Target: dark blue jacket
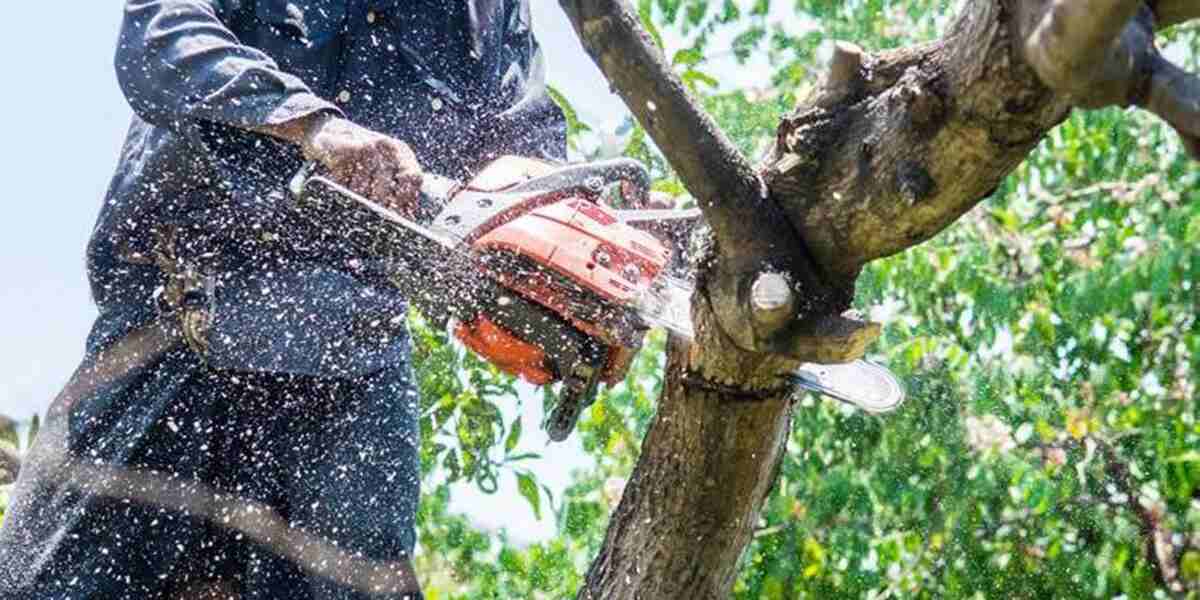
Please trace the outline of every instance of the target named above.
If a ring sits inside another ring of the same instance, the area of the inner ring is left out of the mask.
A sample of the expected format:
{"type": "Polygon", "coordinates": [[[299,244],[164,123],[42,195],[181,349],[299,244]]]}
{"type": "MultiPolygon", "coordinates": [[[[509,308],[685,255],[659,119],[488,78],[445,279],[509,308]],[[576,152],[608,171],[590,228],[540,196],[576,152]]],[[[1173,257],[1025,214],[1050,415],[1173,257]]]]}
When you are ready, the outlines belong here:
{"type": "Polygon", "coordinates": [[[354,377],[405,359],[404,302],[399,291],[382,284],[345,248],[312,245],[302,229],[289,228],[280,212],[285,182],[300,165],[298,149],[245,129],[285,122],[318,112],[340,115],[409,143],[427,170],[461,179],[498,154],[564,158],[564,118],[545,91],[540,51],[530,30],[529,0],[128,0],[115,61],[120,85],[136,114],[88,249],[89,278],[100,315],[88,345],[92,354],[158,314],[165,276],[153,263],[156,237],[168,225],[178,233],[174,248],[179,261],[199,266],[207,278],[203,300],[212,316],[207,361],[216,368],[354,377]]]}

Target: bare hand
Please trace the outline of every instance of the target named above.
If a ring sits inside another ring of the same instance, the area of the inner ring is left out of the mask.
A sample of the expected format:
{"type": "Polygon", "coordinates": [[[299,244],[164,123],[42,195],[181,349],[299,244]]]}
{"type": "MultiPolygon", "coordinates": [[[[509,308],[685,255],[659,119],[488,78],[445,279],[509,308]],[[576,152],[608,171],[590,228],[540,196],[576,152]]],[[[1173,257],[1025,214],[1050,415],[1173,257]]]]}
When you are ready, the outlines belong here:
{"type": "Polygon", "coordinates": [[[301,145],[306,158],[317,161],[328,170],[331,177],[353,191],[405,216],[412,216],[416,207],[422,180],[422,169],[415,155],[408,145],[396,139],[360,126],[344,119],[330,117],[314,122],[304,135],[301,145]]]}

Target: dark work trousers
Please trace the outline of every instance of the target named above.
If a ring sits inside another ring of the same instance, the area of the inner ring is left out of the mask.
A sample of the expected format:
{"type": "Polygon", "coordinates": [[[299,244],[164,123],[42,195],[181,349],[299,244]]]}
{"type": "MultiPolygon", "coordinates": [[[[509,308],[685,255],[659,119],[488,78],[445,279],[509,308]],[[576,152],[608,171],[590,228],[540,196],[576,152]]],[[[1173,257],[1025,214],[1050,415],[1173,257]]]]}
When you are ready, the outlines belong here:
{"type": "Polygon", "coordinates": [[[183,343],[150,340],[109,351],[103,366],[90,357],[51,409],[44,429],[23,470],[0,536],[0,599],[113,598],[176,598],[215,586],[248,599],[303,599],[398,598],[383,582],[412,551],[419,482],[417,400],[408,363],[349,380],[213,370],[183,343]]]}

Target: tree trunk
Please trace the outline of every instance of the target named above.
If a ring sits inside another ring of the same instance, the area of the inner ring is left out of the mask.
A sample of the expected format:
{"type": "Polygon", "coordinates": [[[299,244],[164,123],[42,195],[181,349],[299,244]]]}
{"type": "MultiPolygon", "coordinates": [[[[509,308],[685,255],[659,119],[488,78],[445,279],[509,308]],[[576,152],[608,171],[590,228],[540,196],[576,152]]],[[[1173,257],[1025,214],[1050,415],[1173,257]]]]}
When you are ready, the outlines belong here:
{"type": "Polygon", "coordinates": [[[783,395],[745,399],[690,383],[682,365],[687,363],[686,350],[675,343],[671,349],[666,384],[658,405],[658,415],[643,443],[643,454],[626,488],[621,503],[612,516],[603,549],[593,564],[580,598],[594,599],[627,598],[726,598],[737,573],[738,558],[751,537],[761,504],[769,492],[788,432],[790,401],[783,395]]]}
{"type": "Polygon", "coordinates": [[[1149,5],[1129,0],[982,0],[969,2],[944,37],[937,42],[874,55],[840,43],[823,84],[779,125],[775,147],[759,168],[750,166],[690,97],[623,0],[559,0],[588,51],[699,202],[711,230],[699,260],[693,312],[698,336],[693,344],[671,340],[664,391],[640,458],[578,597],[586,599],[663,598],[703,599],[728,597],[789,435],[790,398],[780,376],[801,360],[831,362],[859,356],[878,327],[839,317],[852,295],[854,281],[865,263],[928,240],[986,197],[1075,106],[1138,105],[1153,111],[1175,126],[1193,151],[1200,136],[1200,81],[1165,62],[1152,47],[1155,28],[1200,16],[1197,4],[1183,0],[1159,0],[1158,20],[1149,5]],[[765,319],[747,300],[748,285],[766,271],[786,274],[799,301],[789,319],[765,319]],[[1061,62],[1096,65],[1062,72],[1061,62]]]}

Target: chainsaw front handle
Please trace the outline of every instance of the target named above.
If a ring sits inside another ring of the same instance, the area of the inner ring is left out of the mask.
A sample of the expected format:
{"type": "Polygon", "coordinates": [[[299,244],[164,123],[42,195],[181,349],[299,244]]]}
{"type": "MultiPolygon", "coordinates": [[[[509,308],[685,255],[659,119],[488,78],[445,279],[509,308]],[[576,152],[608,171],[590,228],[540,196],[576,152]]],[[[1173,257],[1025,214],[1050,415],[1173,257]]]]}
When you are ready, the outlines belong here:
{"type": "MultiPolygon", "coordinates": [[[[415,222],[424,224],[432,221],[462,184],[451,179],[431,173],[423,173],[422,184],[418,194],[418,202],[411,217],[415,222]]],[[[292,196],[297,199],[303,196],[308,182],[314,177],[321,176],[322,167],[317,161],[308,161],[298,170],[289,183],[288,189],[292,196]]]]}
{"type": "Polygon", "coordinates": [[[563,165],[544,175],[533,177],[503,191],[514,193],[527,193],[552,191],[564,194],[577,193],[587,196],[595,196],[603,193],[608,186],[617,183],[622,184],[622,194],[635,205],[645,205],[650,200],[651,182],[649,174],[642,164],[632,159],[620,158],[610,160],[563,165]]]}

